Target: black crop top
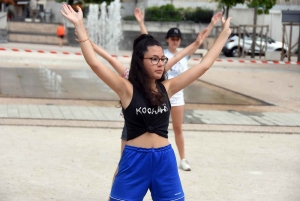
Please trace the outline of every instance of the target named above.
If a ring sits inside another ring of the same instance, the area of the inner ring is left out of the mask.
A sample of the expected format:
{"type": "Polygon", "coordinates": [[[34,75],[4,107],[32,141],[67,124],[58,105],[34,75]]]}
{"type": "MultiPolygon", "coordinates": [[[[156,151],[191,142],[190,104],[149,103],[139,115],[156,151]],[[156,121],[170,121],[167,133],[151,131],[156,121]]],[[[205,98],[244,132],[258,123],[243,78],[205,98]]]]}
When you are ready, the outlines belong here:
{"type": "Polygon", "coordinates": [[[151,133],[155,133],[163,137],[168,138],[168,130],[170,111],[171,107],[167,92],[163,84],[159,82],[157,84],[158,89],[165,94],[165,102],[160,106],[149,106],[148,102],[140,91],[133,85],[133,94],[132,99],[130,103],[126,109],[122,109],[125,121],[125,125],[127,129],[127,140],[131,140],[147,132],[151,133]]]}

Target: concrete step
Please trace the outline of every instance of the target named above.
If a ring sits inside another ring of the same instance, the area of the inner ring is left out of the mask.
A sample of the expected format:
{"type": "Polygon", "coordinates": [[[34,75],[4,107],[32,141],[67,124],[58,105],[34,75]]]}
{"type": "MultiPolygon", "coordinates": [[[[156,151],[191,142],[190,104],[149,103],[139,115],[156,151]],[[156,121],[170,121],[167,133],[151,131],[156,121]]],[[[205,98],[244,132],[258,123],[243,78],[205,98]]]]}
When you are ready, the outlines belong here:
{"type": "MultiPolygon", "coordinates": [[[[48,44],[57,45],[58,43],[58,39],[56,35],[56,31],[58,24],[43,23],[25,22],[9,22],[8,25],[8,37],[7,37],[9,42],[20,42],[25,43],[44,44],[48,44]]],[[[68,43],[67,35],[63,40],[64,45],[68,44],[68,43]]]]}
{"type": "Polygon", "coordinates": [[[37,23],[28,22],[9,22],[8,25],[8,31],[11,32],[31,33],[35,33],[52,34],[56,35],[56,29],[58,25],[58,24],[37,23]]]}
{"type": "Polygon", "coordinates": [[[8,39],[8,34],[6,29],[0,29],[0,43],[6,43],[8,39]]]}
{"type": "MultiPolygon", "coordinates": [[[[54,45],[58,44],[58,39],[56,35],[37,35],[17,33],[9,33],[8,36],[8,41],[11,42],[19,42],[26,43],[43,44],[50,44],[54,45]]],[[[69,43],[68,42],[66,36],[63,40],[63,44],[65,45],[69,43]]]]}

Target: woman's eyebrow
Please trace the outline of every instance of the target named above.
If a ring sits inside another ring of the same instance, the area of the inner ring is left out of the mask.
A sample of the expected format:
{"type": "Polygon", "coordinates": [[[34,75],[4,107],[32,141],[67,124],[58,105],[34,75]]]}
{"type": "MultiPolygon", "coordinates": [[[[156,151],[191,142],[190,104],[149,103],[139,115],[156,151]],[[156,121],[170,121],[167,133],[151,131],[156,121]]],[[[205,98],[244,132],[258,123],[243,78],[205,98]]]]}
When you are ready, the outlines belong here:
{"type": "MultiPolygon", "coordinates": [[[[155,56],[160,57],[158,55],[153,55],[151,56],[155,56]]],[[[164,56],[166,55],[162,55],[162,57],[164,56]]]]}

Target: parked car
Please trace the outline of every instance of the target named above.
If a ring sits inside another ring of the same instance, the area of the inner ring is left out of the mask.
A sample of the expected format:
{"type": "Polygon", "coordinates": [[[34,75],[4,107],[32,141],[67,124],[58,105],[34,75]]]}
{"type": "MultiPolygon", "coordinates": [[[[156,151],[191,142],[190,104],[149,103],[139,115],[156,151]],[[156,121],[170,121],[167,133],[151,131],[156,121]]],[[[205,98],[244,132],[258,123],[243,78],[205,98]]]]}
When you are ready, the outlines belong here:
{"type": "MultiPolygon", "coordinates": [[[[242,54],[242,50],[243,50],[245,54],[250,53],[251,53],[252,39],[252,35],[250,34],[241,34],[240,45],[240,51],[238,51],[238,42],[239,38],[238,34],[231,34],[229,37],[222,50],[225,56],[230,57],[237,57],[242,54]]],[[[261,49],[262,54],[264,54],[266,49],[266,45],[265,40],[266,42],[266,37],[264,36],[261,37],[257,35],[256,37],[255,54],[259,54],[261,49]],[[261,48],[260,47],[260,42],[261,44],[261,48]]],[[[268,37],[267,51],[282,51],[282,42],[273,40],[272,38],[268,37]]],[[[287,45],[285,43],[284,45],[284,52],[286,53],[288,49],[287,45]]]]}

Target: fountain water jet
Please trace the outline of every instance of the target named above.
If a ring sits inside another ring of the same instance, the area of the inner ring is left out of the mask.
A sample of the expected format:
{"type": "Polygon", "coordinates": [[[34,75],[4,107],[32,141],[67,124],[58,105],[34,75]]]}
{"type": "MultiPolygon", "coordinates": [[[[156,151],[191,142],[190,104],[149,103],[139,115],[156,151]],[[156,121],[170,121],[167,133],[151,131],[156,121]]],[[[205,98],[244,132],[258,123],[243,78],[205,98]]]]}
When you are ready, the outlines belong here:
{"type": "Polygon", "coordinates": [[[91,40],[96,44],[100,46],[106,50],[115,52],[119,51],[118,44],[122,38],[121,17],[120,12],[121,6],[119,0],[112,1],[108,7],[104,1],[100,6],[101,12],[99,17],[99,6],[92,3],[89,7],[89,13],[87,17],[88,22],[87,25],[88,33],[91,40]]]}

